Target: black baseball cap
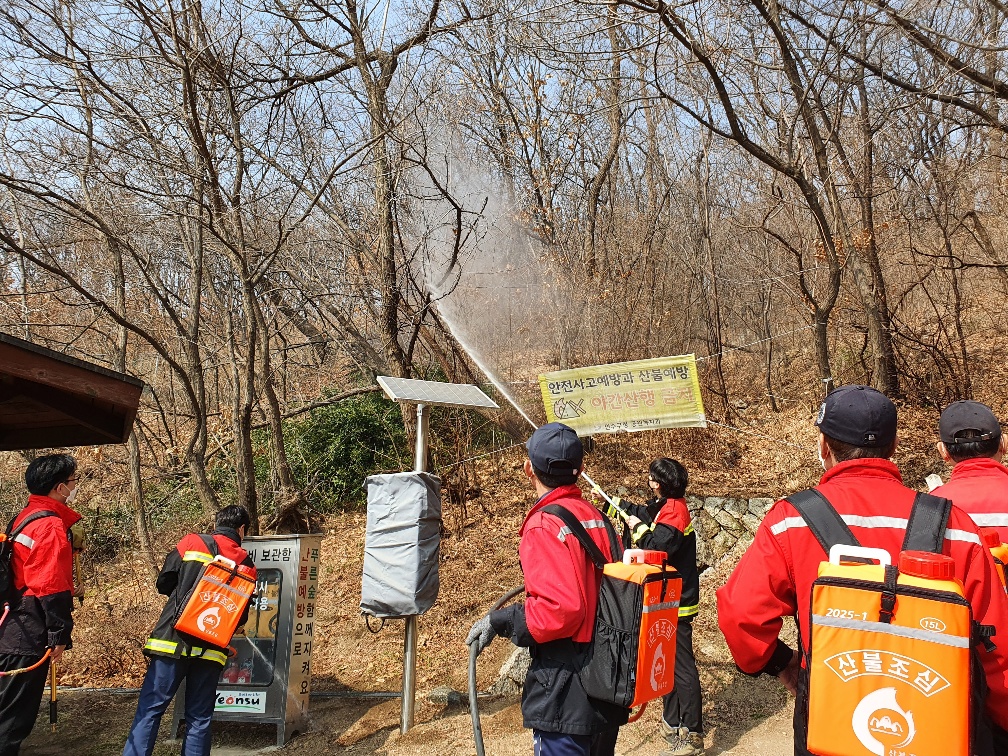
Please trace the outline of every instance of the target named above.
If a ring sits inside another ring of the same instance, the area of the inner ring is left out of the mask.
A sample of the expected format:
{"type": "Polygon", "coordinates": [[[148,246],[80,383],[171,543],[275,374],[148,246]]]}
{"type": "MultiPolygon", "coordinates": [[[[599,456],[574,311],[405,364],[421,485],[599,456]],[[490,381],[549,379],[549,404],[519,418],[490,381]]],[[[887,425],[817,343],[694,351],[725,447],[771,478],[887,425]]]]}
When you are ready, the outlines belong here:
{"type": "Polygon", "coordinates": [[[583,446],[575,431],[570,426],[555,422],[540,426],[525,443],[529,459],[534,469],[552,476],[562,477],[573,476],[575,479],[580,472],[583,458],[583,446]]]}
{"type": "Polygon", "coordinates": [[[816,424],[823,434],[839,441],[858,447],[883,448],[892,444],[896,437],[897,413],[895,405],[882,393],[870,387],[859,385],[845,385],[837,388],[827,396],[820,409],[816,424]]]}
{"type": "Polygon", "coordinates": [[[962,440],[974,440],[985,441],[993,439],[999,439],[1001,435],[1001,428],[997,419],[989,407],[979,402],[967,400],[953,402],[942,412],[939,422],[939,434],[941,441],[947,445],[956,443],[962,440]],[[980,435],[969,438],[963,437],[967,431],[975,431],[980,435]]]}

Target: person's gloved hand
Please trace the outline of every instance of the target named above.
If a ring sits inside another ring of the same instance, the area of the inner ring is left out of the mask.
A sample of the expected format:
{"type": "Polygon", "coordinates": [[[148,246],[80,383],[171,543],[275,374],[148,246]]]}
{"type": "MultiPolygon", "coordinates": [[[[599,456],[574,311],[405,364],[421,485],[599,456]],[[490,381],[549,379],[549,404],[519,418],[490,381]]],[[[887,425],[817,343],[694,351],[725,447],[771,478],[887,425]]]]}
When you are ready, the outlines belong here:
{"type": "Polygon", "coordinates": [[[497,631],[492,627],[489,615],[485,615],[474,623],[467,636],[466,640],[466,644],[470,646],[476,643],[477,653],[479,653],[488,646],[497,635],[497,631]]]}
{"type": "Polygon", "coordinates": [[[620,497],[612,497],[611,502],[607,501],[603,501],[604,507],[602,511],[608,516],[613,519],[620,519],[624,516],[622,512],[623,503],[620,497]]]}

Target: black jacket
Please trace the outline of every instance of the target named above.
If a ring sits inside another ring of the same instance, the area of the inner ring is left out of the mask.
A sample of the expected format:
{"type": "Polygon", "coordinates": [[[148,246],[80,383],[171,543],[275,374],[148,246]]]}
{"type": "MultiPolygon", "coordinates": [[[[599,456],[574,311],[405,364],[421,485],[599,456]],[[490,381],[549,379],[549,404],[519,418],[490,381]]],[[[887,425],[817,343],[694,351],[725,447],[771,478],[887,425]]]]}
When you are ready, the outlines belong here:
{"type": "MultiPolygon", "coordinates": [[[[620,506],[629,514],[638,517],[647,527],[640,530],[634,547],[665,552],[668,556],[669,564],[682,575],[682,590],[679,613],[680,619],[691,618],[699,612],[699,577],[697,565],[697,555],[696,536],[688,509],[683,499],[654,498],[643,505],[636,505],[623,501],[620,506]]],[[[624,545],[628,548],[632,545],[629,529],[624,522],[624,545]]]]}
{"type": "Polygon", "coordinates": [[[559,733],[580,736],[590,736],[616,729],[627,722],[630,709],[589,697],[583,688],[579,674],[585,663],[585,655],[590,644],[575,642],[565,639],[537,645],[527,629],[523,604],[515,604],[490,613],[491,624],[499,635],[510,638],[515,645],[529,648],[532,660],[523,688],[521,707],[524,727],[551,733],[559,733]]]}
{"type": "MultiPolygon", "coordinates": [[[[241,545],[241,538],[235,530],[221,528],[209,536],[193,534],[185,536],[167,556],[163,567],[156,581],[158,592],[169,597],[158,621],[144,647],[144,654],[177,658],[185,656],[204,658],[224,665],[227,657],[227,649],[206,645],[175,630],[174,624],[184,608],[188,595],[198,580],[203,566],[212,559],[211,549],[204,540],[212,537],[217,553],[237,563],[255,568],[251,559],[241,545]]],[[[238,625],[243,625],[248,618],[249,606],[247,604],[238,625]]]]}

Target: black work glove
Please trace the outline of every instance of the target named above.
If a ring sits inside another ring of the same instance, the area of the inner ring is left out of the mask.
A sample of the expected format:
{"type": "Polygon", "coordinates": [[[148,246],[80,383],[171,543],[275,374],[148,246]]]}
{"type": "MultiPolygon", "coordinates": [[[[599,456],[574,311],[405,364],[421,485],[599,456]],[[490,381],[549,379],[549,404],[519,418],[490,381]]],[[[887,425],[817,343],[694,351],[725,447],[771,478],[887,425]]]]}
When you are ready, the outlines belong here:
{"type": "Polygon", "coordinates": [[[489,619],[497,634],[510,639],[514,645],[522,647],[533,647],[536,643],[528,629],[526,621],[524,603],[516,603],[490,613],[489,619]]]}

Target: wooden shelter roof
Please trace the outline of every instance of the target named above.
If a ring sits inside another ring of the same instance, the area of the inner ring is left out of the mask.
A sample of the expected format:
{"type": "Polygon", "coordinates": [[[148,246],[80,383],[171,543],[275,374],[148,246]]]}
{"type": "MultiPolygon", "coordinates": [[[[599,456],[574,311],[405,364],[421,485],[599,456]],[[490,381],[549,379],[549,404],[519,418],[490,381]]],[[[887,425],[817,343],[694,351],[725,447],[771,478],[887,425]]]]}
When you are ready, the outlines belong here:
{"type": "Polygon", "coordinates": [[[28,449],[70,446],[84,446],[125,442],[134,420],[144,385],[142,381],[68,356],[0,332],[0,450],[28,449]]]}

